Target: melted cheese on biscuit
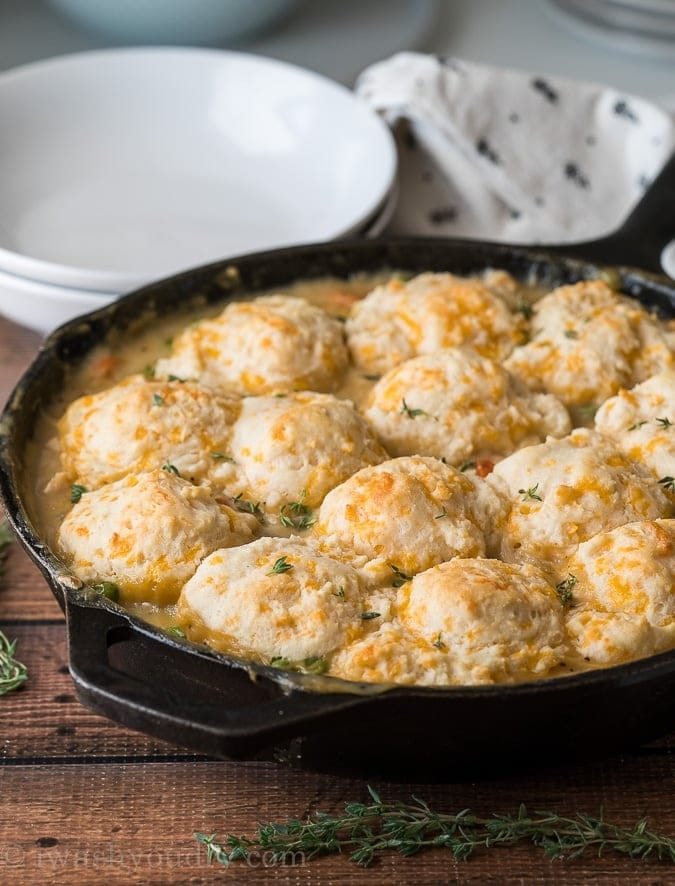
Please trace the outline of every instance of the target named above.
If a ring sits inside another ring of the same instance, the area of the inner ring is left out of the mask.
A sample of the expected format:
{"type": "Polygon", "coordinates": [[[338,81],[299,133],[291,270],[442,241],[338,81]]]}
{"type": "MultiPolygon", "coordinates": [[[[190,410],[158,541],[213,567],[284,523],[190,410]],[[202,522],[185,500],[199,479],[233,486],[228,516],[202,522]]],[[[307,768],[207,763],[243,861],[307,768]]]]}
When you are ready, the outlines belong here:
{"type": "Polygon", "coordinates": [[[384,582],[414,574],[453,557],[484,556],[487,546],[496,544],[497,530],[505,511],[505,504],[497,493],[482,480],[470,477],[434,458],[403,457],[361,470],[327,495],[320,509],[318,521],[312,531],[317,543],[337,557],[342,558],[365,570],[370,581],[384,582]]]}
{"type": "Polygon", "coordinates": [[[574,579],[572,591],[575,606],[568,619],[568,628],[580,655],[596,664],[615,664],[641,655],[670,647],[675,644],[675,519],[631,523],[597,535],[581,545],[567,568],[574,579]]]}
{"type": "Polygon", "coordinates": [[[162,469],[142,474],[131,474],[98,490],[85,493],[65,518],[58,532],[57,545],[73,572],[87,584],[110,581],[118,585],[122,602],[147,602],[164,606],[175,602],[184,583],[193,575],[203,558],[222,545],[241,545],[251,540],[257,521],[216,502],[208,487],[194,485],[162,469]]]}
{"type": "Polygon", "coordinates": [[[651,473],[618,450],[611,441],[592,431],[580,428],[562,440],[552,440],[520,450],[499,463],[488,481],[505,484],[511,499],[511,509],[503,531],[502,558],[509,562],[530,562],[557,576],[564,571],[564,564],[575,552],[578,545],[599,533],[630,522],[667,516],[673,510],[670,501],[651,473]]]}
{"type": "Polygon", "coordinates": [[[264,538],[240,548],[216,551],[207,558],[184,588],[179,601],[179,619],[189,638],[205,641],[216,648],[256,657],[273,664],[278,657],[290,664],[301,664],[328,657],[355,634],[360,626],[364,609],[359,578],[352,567],[323,556],[302,540],[264,538]]]}
{"type": "Polygon", "coordinates": [[[374,387],[365,404],[364,413],[392,455],[415,454],[440,457],[457,466],[471,459],[492,459],[507,455],[520,447],[540,442],[549,435],[560,437],[570,432],[571,424],[565,407],[552,395],[530,393],[497,363],[481,356],[470,347],[440,351],[409,360],[388,372],[374,387]]]}
{"type": "Polygon", "coordinates": [[[151,470],[167,463],[173,464],[182,476],[198,481],[219,476],[222,485],[232,473],[231,464],[218,457],[228,452],[231,428],[239,410],[239,401],[216,393],[193,383],[148,381],[137,374],[99,393],[81,397],[71,404],[58,424],[62,464],[69,480],[78,482],[91,489],[121,478],[128,474],[151,470]]]}
{"type": "Polygon", "coordinates": [[[174,340],[171,356],[156,363],[157,377],[167,377],[172,374],[182,378],[197,379],[205,384],[239,394],[260,394],[301,389],[328,391],[336,387],[347,365],[348,360],[341,324],[319,308],[298,297],[274,295],[257,298],[251,301],[229,303],[220,316],[190,326],[174,340]]]}
{"type": "Polygon", "coordinates": [[[510,565],[497,560],[477,559],[455,559],[422,572],[401,587],[391,617],[371,630],[364,626],[353,642],[337,653],[331,663],[330,673],[345,679],[368,682],[431,685],[473,685],[521,681],[544,676],[563,662],[568,652],[561,605],[555,590],[540,571],[527,565],[510,565]]]}
{"type": "Polygon", "coordinates": [[[244,477],[244,484],[240,490],[247,499],[259,502],[265,512],[277,515],[281,508],[295,507],[302,512],[317,507],[330,490],[364,467],[384,461],[388,456],[366,423],[350,402],[321,393],[301,392],[281,397],[251,397],[243,400],[240,416],[235,424],[232,437],[231,454],[244,477]]]}
{"type": "Polygon", "coordinates": [[[355,364],[366,372],[383,373],[414,356],[469,343],[482,355],[496,359],[504,358],[522,339],[522,319],[511,313],[505,302],[480,280],[459,278],[449,274],[423,274],[405,283],[397,279],[376,288],[364,299],[355,304],[346,325],[349,348],[355,364]]]}
{"type": "Polygon", "coordinates": [[[675,369],[669,369],[654,376],[628,391],[622,390],[603,404],[595,417],[595,427],[601,433],[612,438],[623,452],[636,461],[640,462],[650,468],[658,478],[675,477],[675,369]]]}
{"type": "Polygon", "coordinates": [[[595,408],[623,387],[629,387],[666,367],[675,365],[675,356],[669,347],[662,326],[638,302],[616,293],[600,279],[559,287],[535,303],[531,324],[534,331],[530,342],[514,351],[504,364],[506,368],[533,389],[553,393],[568,406],[577,409],[580,422],[584,417],[583,410],[595,408]]]}

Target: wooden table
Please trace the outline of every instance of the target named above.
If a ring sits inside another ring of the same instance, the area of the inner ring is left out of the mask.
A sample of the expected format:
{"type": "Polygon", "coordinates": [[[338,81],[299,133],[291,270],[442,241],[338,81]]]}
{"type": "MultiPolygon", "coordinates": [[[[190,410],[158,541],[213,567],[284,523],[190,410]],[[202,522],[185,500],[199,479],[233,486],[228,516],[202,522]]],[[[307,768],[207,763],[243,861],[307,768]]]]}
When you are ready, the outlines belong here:
{"type": "MultiPolygon", "coordinates": [[[[249,833],[258,819],[284,820],[316,809],[337,812],[345,799],[366,799],[366,781],[293,771],[271,763],[231,763],[208,759],[130,731],[90,713],[76,701],[68,671],[63,617],[44,581],[16,544],[10,553],[4,586],[0,593],[0,628],[19,641],[18,657],[29,666],[30,680],[24,689],[0,698],[0,884],[27,886],[94,884],[201,884],[275,881],[284,884],[491,884],[675,884],[675,866],[636,862],[613,856],[552,863],[531,847],[495,850],[458,864],[442,849],[405,859],[394,854],[365,871],[340,857],[319,858],[303,866],[254,867],[207,865],[205,853],[192,837],[193,831],[249,833]]],[[[675,834],[675,735],[612,759],[475,783],[429,784],[375,783],[383,798],[405,800],[414,792],[439,809],[456,810],[469,806],[478,812],[515,811],[519,803],[569,814],[578,811],[595,813],[603,806],[608,818],[628,823],[648,814],[655,828],[675,834]]],[[[3,400],[39,345],[38,336],[0,319],[0,396],[3,400]]],[[[542,724],[542,742],[555,724],[542,724]]]]}

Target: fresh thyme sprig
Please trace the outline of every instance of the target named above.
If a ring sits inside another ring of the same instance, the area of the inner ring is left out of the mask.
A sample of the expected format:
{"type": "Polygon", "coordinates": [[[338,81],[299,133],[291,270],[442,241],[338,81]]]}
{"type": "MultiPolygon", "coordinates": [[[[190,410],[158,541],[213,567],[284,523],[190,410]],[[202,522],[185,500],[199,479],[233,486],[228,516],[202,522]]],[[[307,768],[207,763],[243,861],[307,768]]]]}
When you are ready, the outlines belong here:
{"type": "Polygon", "coordinates": [[[260,502],[254,502],[243,498],[243,493],[239,493],[232,501],[234,508],[240,512],[249,513],[256,517],[261,523],[265,523],[265,517],[261,508],[260,502]]]}
{"type": "Polygon", "coordinates": [[[312,514],[312,510],[301,501],[295,501],[284,504],[281,508],[279,514],[279,521],[286,527],[300,530],[304,530],[311,527],[316,521],[312,514]]]}
{"type": "MultiPolygon", "coordinates": [[[[15,659],[16,640],[10,642],[4,633],[0,630],[0,696],[18,688],[27,680],[28,674],[26,666],[15,659]]],[[[4,574],[6,557],[13,540],[13,535],[7,520],[3,520],[0,524],[0,580],[4,574]]]]}
{"type": "Polygon", "coordinates": [[[10,642],[4,633],[0,630],[0,696],[18,688],[28,679],[28,672],[26,666],[15,659],[16,640],[10,642]]]}
{"type": "Polygon", "coordinates": [[[286,556],[282,556],[276,560],[272,567],[270,571],[265,574],[270,575],[282,574],[287,572],[293,569],[293,564],[287,562],[286,556]]]}
{"type": "Polygon", "coordinates": [[[424,801],[415,797],[408,803],[384,803],[372,788],[368,787],[372,803],[346,802],[343,814],[332,815],[319,812],[302,820],[260,823],[251,837],[239,837],[229,834],[219,843],[215,834],[194,833],[195,838],[207,848],[208,859],[226,865],[232,862],[258,858],[263,854],[274,863],[305,862],[319,855],[348,853],[349,860],[365,867],[385,852],[395,851],[404,856],[412,856],[425,849],[446,848],[459,860],[467,860],[475,851],[510,846],[526,842],[542,849],[550,859],[576,858],[591,850],[600,855],[609,850],[636,859],[652,858],[675,864],[675,838],[651,830],[646,818],[628,826],[607,822],[601,810],[599,817],[583,814],[567,817],[551,811],[535,811],[531,817],[524,805],[520,806],[516,815],[498,814],[488,817],[476,816],[468,808],[455,813],[437,813],[424,801]]]}

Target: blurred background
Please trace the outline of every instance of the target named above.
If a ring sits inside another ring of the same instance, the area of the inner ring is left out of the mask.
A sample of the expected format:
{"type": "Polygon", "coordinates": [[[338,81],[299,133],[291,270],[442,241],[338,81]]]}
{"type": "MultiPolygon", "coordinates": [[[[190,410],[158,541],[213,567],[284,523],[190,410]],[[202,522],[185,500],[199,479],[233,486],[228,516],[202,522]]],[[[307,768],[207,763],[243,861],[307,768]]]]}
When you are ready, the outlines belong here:
{"type": "Polygon", "coordinates": [[[596,81],[657,100],[675,109],[675,0],[189,0],[0,0],[0,70],[55,55],[101,47],[154,43],[235,47],[305,66],[351,86],[362,68],[399,50],[412,49],[457,55],[471,60],[596,81]]]}

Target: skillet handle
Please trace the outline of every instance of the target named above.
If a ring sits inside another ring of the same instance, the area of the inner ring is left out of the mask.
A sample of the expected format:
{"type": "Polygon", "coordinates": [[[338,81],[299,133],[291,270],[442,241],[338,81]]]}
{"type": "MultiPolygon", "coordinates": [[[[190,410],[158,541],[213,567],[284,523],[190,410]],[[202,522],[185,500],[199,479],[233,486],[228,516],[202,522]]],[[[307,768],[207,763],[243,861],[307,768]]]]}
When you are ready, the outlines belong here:
{"type": "Polygon", "coordinates": [[[587,242],[551,247],[544,247],[547,251],[573,254],[596,263],[625,266],[629,265],[662,274],[661,256],[664,249],[675,236],[675,152],[667,162],[621,227],[605,237],[587,242]]]}
{"type": "Polygon", "coordinates": [[[369,698],[350,694],[329,694],[287,689],[275,680],[259,676],[255,679],[246,669],[232,666],[170,635],[157,636],[155,629],[136,625],[126,614],[104,604],[68,596],[66,603],[70,671],[75,683],[78,696],[86,707],[132,728],[205,754],[236,759],[250,758],[266,747],[345,722],[369,698]]]}

